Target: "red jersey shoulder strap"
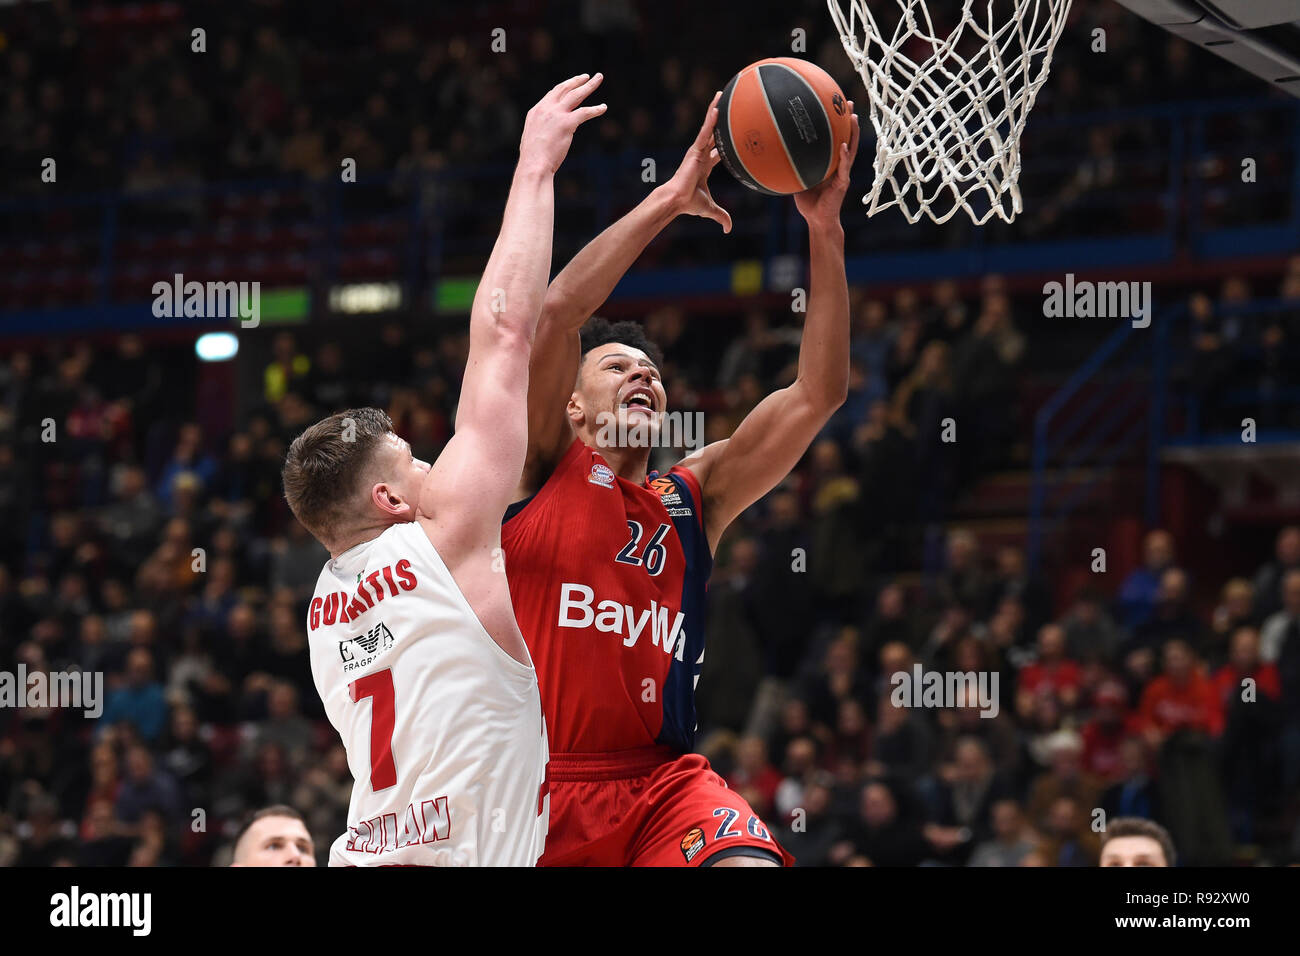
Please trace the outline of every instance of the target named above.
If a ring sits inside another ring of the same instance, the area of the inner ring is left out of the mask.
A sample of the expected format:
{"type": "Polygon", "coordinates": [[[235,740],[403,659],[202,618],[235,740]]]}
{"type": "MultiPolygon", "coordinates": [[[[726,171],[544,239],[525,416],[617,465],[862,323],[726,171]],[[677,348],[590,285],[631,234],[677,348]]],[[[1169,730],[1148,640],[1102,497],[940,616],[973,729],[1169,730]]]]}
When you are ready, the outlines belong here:
{"type": "Polygon", "coordinates": [[[562,482],[564,474],[581,455],[583,451],[589,451],[579,438],[575,437],[553,469],[542,486],[532,495],[508,506],[502,520],[503,525],[509,523],[525,512],[534,513],[547,501],[556,494],[557,489],[562,482]]]}

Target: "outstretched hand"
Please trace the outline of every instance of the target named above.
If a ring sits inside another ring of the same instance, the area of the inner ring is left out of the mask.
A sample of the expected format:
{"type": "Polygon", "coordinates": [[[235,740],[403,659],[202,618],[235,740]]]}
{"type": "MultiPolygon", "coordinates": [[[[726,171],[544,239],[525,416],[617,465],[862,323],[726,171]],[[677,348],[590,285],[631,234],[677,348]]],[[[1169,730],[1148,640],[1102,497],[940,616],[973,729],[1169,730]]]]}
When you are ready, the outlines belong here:
{"type": "Polygon", "coordinates": [[[852,112],[854,104],[851,100],[846,104],[851,116],[851,131],[849,141],[842,145],[838,165],[834,174],[819,185],[794,195],[794,200],[798,210],[810,226],[832,224],[839,224],[841,205],[850,183],[850,171],[857,153],[860,137],[859,117],[852,112]]]}
{"type": "Polygon", "coordinates": [[[529,110],[525,120],[520,146],[520,166],[535,163],[546,173],[555,174],[567,154],[576,128],[588,120],[606,112],[606,103],[585,107],[580,104],[602,83],[603,75],[599,72],[593,76],[583,74],[564,81],[553,88],[529,110]]]}
{"type": "Polygon", "coordinates": [[[719,115],[717,104],[721,96],[720,90],[710,103],[704,123],[675,174],[664,186],[671,197],[676,212],[711,219],[722,225],[725,234],[731,232],[732,222],[729,213],[714,201],[708,186],[709,175],[721,159],[717,149],[712,146],[714,129],[719,115]]]}

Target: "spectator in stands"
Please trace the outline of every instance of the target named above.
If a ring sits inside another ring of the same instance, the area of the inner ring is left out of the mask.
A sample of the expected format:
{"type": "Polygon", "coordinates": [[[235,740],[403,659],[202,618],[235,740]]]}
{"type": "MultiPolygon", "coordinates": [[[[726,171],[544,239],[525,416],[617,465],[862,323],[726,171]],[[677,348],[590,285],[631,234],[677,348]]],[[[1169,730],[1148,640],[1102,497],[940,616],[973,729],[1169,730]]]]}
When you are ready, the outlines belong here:
{"type": "Polygon", "coordinates": [[[1223,865],[1231,854],[1226,812],[1212,743],[1223,731],[1223,717],[1211,683],[1199,669],[1194,654],[1186,641],[1173,639],[1164,646],[1164,670],[1144,691],[1139,708],[1148,743],[1158,754],[1161,803],[1170,827],[1190,862],[1196,865],[1223,865]]]}
{"type": "Polygon", "coordinates": [[[18,842],[17,856],[10,865],[26,867],[47,867],[61,864],[66,865],[75,859],[75,845],[60,823],[57,802],[47,795],[41,794],[30,801],[27,813],[28,830],[18,842]]]}
{"type": "Polygon", "coordinates": [[[791,677],[799,666],[804,644],[806,623],[813,615],[813,599],[809,574],[791,573],[792,556],[798,547],[806,556],[810,545],[807,526],[801,515],[797,496],[790,490],[779,488],[768,496],[768,519],[762,534],[762,549],[750,593],[753,619],[766,655],[766,672],[782,679],[791,677]]]}
{"type": "Polygon", "coordinates": [[[863,665],[865,674],[873,680],[876,675],[876,666],[883,648],[890,644],[899,644],[906,648],[912,648],[917,640],[908,611],[905,592],[897,583],[890,583],[882,587],[876,598],[874,612],[870,617],[862,634],[859,658],[863,665]]]}
{"type": "Polygon", "coordinates": [[[1300,526],[1288,525],[1279,531],[1276,540],[1274,558],[1260,567],[1256,573],[1253,581],[1256,600],[1255,612],[1263,619],[1283,609],[1283,581],[1289,571],[1300,569],[1300,526]]]}
{"type": "Polygon", "coordinates": [[[894,705],[886,694],[878,698],[876,729],[872,758],[863,768],[869,777],[892,778],[911,785],[932,767],[933,735],[928,724],[915,710],[894,705]]]}
{"type": "Polygon", "coordinates": [[[1097,591],[1091,588],[1083,588],[1060,622],[1066,633],[1066,653],[1069,658],[1082,662],[1096,661],[1109,662],[1115,658],[1121,639],[1120,633],[1097,591]]]}
{"type": "Polygon", "coordinates": [[[1150,774],[1149,751],[1143,738],[1136,734],[1124,737],[1119,746],[1120,769],[1119,778],[1102,795],[1100,804],[1110,819],[1119,816],[1140,817],[1152,819],[1163,815],[1159,792],[1150,774]]]}
{"type": "Polygon", "coordinates": [[[1287,571],[1282,579],[1283,607],[1265,621],[1260,633],[1260,659],[1277,667],[1283,704],[1281,741],[1284,773],[1283,786],[1290,793],[1300,782],[1300,569],[1287,571]]]}
{"type": "Polygon", "coordinates": [[[958,443],[944,438],[949,426],[945,425],[956,414],[959,398],[954,388],[949,347],[941,341],[932,341],[922,347],[913,370],[902,379],[890,401],[906,435],[915,442],[918,486],[915,490],[920,515],[936,522],[944,518],[952,500],[957,477],[956,467],[958,443]]]}
{"type": "Polygon", "coordinates": [[[1015,774],[1020,757],[1019,746],[1013,718],[1000,701],[996,716],[982,707],[976,689],[968,684],[957,689],[956,706],[939,710],[936,717],[938,727],[937,752],[940,774],[944,765],[953,760],[957,740],[968,735],[983,741],[996,768],[1006,774],[1015,774]]]}
{"type": "Polygon", "coordinates": [[[168,821],[175,821],[182,814],[181,795],[175,780],[164,770],[157,768],[151,751],[142,744],[136,744],[128,748],[126,755],[127,772],[118,793],[115,809],[115,817],[128,826],[141,823],[146,813],[155,812],[168,821]]]}
{"type": "Polygon", "coordinates": [[[1229,652],[1229,639],[1241,627],[1256,627],[1261,620],[1255,611],[1255,590],[1251,582],[1241,576],[1228,580],[1224,585],[1219,602],[1211,615],[1211,633],[1205,655],[1209,663],[1218,664],[1227,659],[1229,652]]]}
{"type": "Polygon", "coordinates": [[[987,608],[995,584],[985,568],[977,537],[966,529],[956,529],[949,533],[946,546],[946,566],[937,579],[937,598],[941,605],[958,605],[976,611],[987,608]]]}
{"type": "Polygon", "coordinates": [[[819,600],[831,615],[843,620],[850,620],[858,608],[858,592],[866,570],[866,554],[861,545],[853,520],[858,511],[859,485],[845,470],[839,444],[829,439],[819,439],[811,449],[813,485],[810,514],[811,534],[811,549],[808,554],[810,566],[818,570],[813,577],[819,600]]]}
{"type": "Polygon", "coordinates": [[[785,848],[795,856],[797,866],[824,866],[830,864],[833,848],[844,839],[845,829],[833,811],[832,802],[835,785],[834,776],[824,770],[812,773],[804,790],[804,802],[802,814],[778,832],[777,837],[785,848]]]}
{"type": "Polygon", "coordinates": [[[783,767],[783,779],[778,785],[773,798],[774,806],[779,819],[789,820],[799,807],[803,806],[805,788],[810,774],[817,768],[819,755],[817,741],[810,736],[793,737],[787,745],[783,767]]]}
{"type": "Polygon", "coordinates": [[[1081,732],[1083,743],[1083,768],[1099,780],[1109,784],[1118,780],[1125,770],[1120,750],[1125,739],[1140,729],[1127,710],[1127,693],[1122,683],[1114,680],[1106,680],[1094,691],[1092,703],[1092,716],[1083,726],[1081,732]]]}
{"type": "Polygon", "coordinates": [[[273,744],[278,747],[291,766],[298,768],[304,764],[314,740],[314,733],[310,724],[299,712],[299,693],[293,685],[284,681],[277,681],[272,684],[267,697],[267,718],[259,727],[259,744],[273,744]]]}
{"type": "Polygon", "coordinates": [[[264,397],[269,404],[274,404],[284,397],[291,387],[296,387],[305,380],[310,371],[311,365],[310,359],[299,351],[293,335],[288,332],[279,332],[274,338],[272,348],[272,362],[267,365],[264,371],[264,397]]]}
{"type": "Polygon", "coordinates": [[[893,344],[894,328],[888,322],[888,311],[886,305],[878,299],[867,300],[861,287],[852,287],[854,306],[852,310],[853,326],[851,350],[863,363],[866,374],[876,381],[885,381],[893,344]]]}
{"type": "Polygon", "coordinates": [[[736,790],[743,790],[757,800],[751,804],[760,816],[770,816],[777,789],[782,779],[781,774],[768,762],[766,745],[763,739],[757,736],[748,736],[741,739],[737,747],[737,758],[736,767],[727,779],[728,785],[736,790]]]}
{"type": "Polygon", "coordinates": [[[213,758],[210,749],[201,738],[199,721],[193,709],[182,705],[173,708],[169,732],[162,744],[160,767],[177,783],[182,806],[199,807],[206,800],[212,780],[213,758]]]}
{"type": "Polygon", "coordinates": [[[281,804],[267,807],[253,814],[237,835],[231,866],[298,866],[314,867],[316,863],[314,842],[301,814],[290,806],[281,804]]]}
{"type": "Polygon", "coordinates": [[[1051,829],[1050,819],[1059,798],[1070,797],[1080,807],[1091,808],[1097,806],[1102,788],[1098,780],[1083,768],[1084,741],[1079,734],[1071,730],[1059,730],[1048,740],[1045,749],[1050,768],[1038,775],[1030,786],[1026,808],[1030,821],[1039,828],[1051,829]]]}
{"type": "Polygon", "coordinates": [[[1149,619],[1156,604],[1162,574],[1174,563],[1174,538],[1166,531],[1157,529],[1148,533],[1144,539],[1143,552],[1143,565],[1133,570],[1125,579],[1121,586],[1118,599],[1119,614],[1123,625],[1131,631],[1149,619]]]}
{"type": "Polygon", "coordinates": [[[1287,571],[1281,578],[1282,604],[1278,610],[1266,618],[1260,630],[1261,656],[1265,661],[1276,663],[1280,660],[1284,648],[1293,643],[1300,643],[1300,568],[1287,571]]]}
{"type": "Polygon", "coordinates": [[[1050,599],[1047,590],[1039,576],[1027,569],[1024,549],[1011,545],[1003,545],[997,549],[995,569],[989,587],[989,602],[978,612],[982,618],[996,613],[1002,601],[1008,598],[1013,598],[1018,601],[1025,617],[1025,626],[1031,629],[1038,628],[1050,612],[1050,599]]]}
{"type": "Polygon", "coordinates": [[[1099,840],[1089,825],[1092,805],[1083,803],[1071,796],[1061,795],[1053,800],[1048,810],[1042,831],[1045,838],[1044,853],[1050,865],[1062,867],[1089,866],[1095,865],[1099,856],[1099,840]]]}
{"type": "Polygon", "coordinates": [[[110,728],[120,723],[130,723],[145,741],[152,742],[158,739],[165,725],[167,708],[161,684],[154,677],[154,660],[150,650],[137,646],[127,657],[125,684],[108,693],[101,722],[104,728],[110,728]]]}
{"type": "Polygon", "coordinates": [[[1058,624],[1050,623],[1040,628],[1038,636],[1038,651],[1036,659],[1021,668],[1017,681],[1016,711],[1024,718],[1032,711],[1035,699],[1042,695],[1050,695],[1063,710],[1072,710],[1078,702],[1082,686],[1082,673],[1078,663],[1066,657],[1067,639],[1065,629],[1058,624]]]}
{"type": "Polygon", "coordinates": [[[946,859],[953,862],[961,861],[972,848],[972,842],[982,842],[992,835],[990,812],[996,802],[1012,795],[1011,781],[994,767],[984,742],[976,738],[968,737],[959,740],[955,746],[952,763],[941,769],[935,804],[930,819],[941,826],[963,828],[970,832],[960,845],[959,852],[948,855],[946,859]]]}
{"type": "Polygon", "coordinates": [[[994,803],[991,808],[992,836],[976,846],[967,864],[972,867],[1015,867],[1021,865],[1026,856],[1039,845],[1033,830],[1027,824],[1020,806],[1014,799],[1004,798],[994,803]]]}
{"type": "Polygon", "coordinates": [[[1168,831],[1152,820],[1127,817],[1112,818],[1103,835],[1099,865],[1105,867],[1173,867],[1176,863],[1176,856],[1172,839],[1168,831]]]}
{"type": "Polygon", "coordinates": [[[831,860],[842,865],[851,861],[854,856],[861,856],[873,866],[916,866],[931,853],[931,847],[915,821],[900,812],[899,800],[894,788],[882,781],[871,781],[863,789],[861,795],[860,816],[852,827],[846,841],[836,846],[831,852],[831,860]]]}
{"type": "Polygon", "coordinates": [[[1238,360],[1238,351],[1232,347],[1233,324],[1220,320],[1215,313],[1214,303],[1208,295],[1199,292],[1192,295],[1188,302],[1192,354],[1188,370],[1188,385],[1197,402],[1202,428],[1208,431],[1216,431],[1226,426],[1230,420],[1223,414],[1222,399],[1224,389],[1231,384],[1238,360]]]}
{"type": "Polygon", "coordinates": [[[696,698],[701,730],[725,728],[739,733],[749,718],[764,670],[757,632],[751,617],[750,590],[759,558],[758,542],[752,537],[742,537],[731,544],[729,553],[720,551],[709,586],[711,605],[706,625],[708,650],[696,698]]]}
{"type": "Polygon", "coordinates": [[[1135,628],[1133,635],[1123,646],[1122,651],[1159,648],[1169,639],[1176,638],[1184,640],[1200,655],[1207,650],[1207,630],[1190,606],[1187,576],[1183,569],[1171,567],[1162,572],[1153,613],[1135,628]]]}
{"type": "Polygon", "coordinates": [[[1258,631],[1245,624],[1237,628],[1232,635],[1228,660],[1211,678],[1216,700],[1222,711],[1224,727],[1222,776],[1234,837],[1239,844],[1254,844],[1256,815],[1260,810],[1269,815],[1279,811],[1279,798],[1282,794],[1280,756],[1277,744],[1281,725],[1281,687],[1276,665],[1261,661],[1258,631]]]}

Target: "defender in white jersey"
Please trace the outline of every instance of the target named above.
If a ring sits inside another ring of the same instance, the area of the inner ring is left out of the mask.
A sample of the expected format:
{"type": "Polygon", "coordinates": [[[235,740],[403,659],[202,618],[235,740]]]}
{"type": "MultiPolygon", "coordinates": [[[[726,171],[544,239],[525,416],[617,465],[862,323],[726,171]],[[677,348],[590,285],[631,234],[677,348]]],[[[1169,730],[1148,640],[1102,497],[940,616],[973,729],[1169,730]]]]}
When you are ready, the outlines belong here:
{"type": "Polygon", "coordinates": [[[343,740],[354,780],[347,830],[331,845],[330,865],[534,865],[543,850],[549,810],[545,772],[548,748],[535,672],[514,617],[500,551],[500,521],[522,472],[527,443],[526,397],[529,354],[549,276],[554,209],[553,178],[579,125],[606,108],[580,105],[602,78],[574,77],[551,90],[528,114],[500,234],[481,279],[470,317],[470,346],[453,436],[432,466],[415,459],[385,413],[375,408],[343,411],[311,426],[292,443],[283,472],[286,498],[297,519],[330,550],[307,617],[313,676],[329,718],[343,740]]]}
{"type": "Polygon", "coordinates": [[[325,565],[307,618],[312,670],[327,715],[346,743],[353,779],[370,785],[354,787],[348,815],[349,829],[330,848],[330,865],[435,863],[533,865],[543,851],[548,815],[544,773],[549,751],[534,668],[512,657],[487,634],[419,522],[392,525],[377,538],[355,546],[325,565]]]}

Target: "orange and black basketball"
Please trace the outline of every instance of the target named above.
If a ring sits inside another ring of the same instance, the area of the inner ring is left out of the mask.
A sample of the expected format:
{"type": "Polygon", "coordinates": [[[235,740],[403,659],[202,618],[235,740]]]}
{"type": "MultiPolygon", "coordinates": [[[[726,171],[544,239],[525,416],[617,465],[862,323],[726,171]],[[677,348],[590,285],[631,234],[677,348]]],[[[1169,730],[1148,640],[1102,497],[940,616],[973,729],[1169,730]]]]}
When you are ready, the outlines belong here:
{"type": "Polygon", "coordinates": [[[748,66],[731,79],[722,92],[714,138],[725,167],[742,183],[760,192],[776,195],[794,194],[818,185],[836,171],[841,146],[851,136],[851,120],[845,97],[835,81],[817,65],[798,58],[780,57],[761,60],[748,66]]]}

